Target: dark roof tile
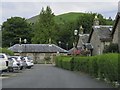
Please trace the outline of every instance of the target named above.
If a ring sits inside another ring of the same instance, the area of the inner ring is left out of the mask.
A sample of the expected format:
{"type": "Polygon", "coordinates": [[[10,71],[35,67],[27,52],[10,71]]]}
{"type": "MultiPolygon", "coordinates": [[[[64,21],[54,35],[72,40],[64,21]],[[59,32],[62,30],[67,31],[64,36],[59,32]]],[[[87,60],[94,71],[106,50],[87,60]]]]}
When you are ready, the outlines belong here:
{"type": "Polygon", "coordinates": [[[91,35],[94,33],[92,32],[97,32],[98,36],[101,41],[111,41],[112,39],[111,34],[112,30],[112,26],[108,26],[100,25],[98,26],[93,26],[93,29],[90,35],[88,43],[89,41],[90,43],[91,35]]]}
{"type": "Polygon", "coordinates": [[[47,53],[59,52],[62,53],[67,53],[67,50],[65,50],[59,47],[54,44],[21,44],[21,47],[20,44],[16,44],[8,49],[12,50],[14,52],[34,52],[47,53]]]}

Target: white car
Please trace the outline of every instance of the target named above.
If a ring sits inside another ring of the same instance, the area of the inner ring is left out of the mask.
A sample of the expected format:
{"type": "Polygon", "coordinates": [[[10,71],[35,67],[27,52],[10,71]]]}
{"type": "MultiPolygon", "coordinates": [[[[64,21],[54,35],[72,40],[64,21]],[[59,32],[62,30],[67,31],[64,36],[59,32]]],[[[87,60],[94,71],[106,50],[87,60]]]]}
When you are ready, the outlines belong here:
{"type": "Polygon", "coordinates": [[[33,60],[29,57],[24,57],[24,58],[26,62],[28,70],[29,69],[33,66],[34,66],[33,60]]]}
{"type": "Polygon", "coordinates": [[[6,54],[2,53],[0,53],[0,71],[7,71],[8,67],[8,59],[6,54]]]}
{"type": "Polygon", "coordinates": [[[20,66],[21,66],[20,70],[25,69],[27,66],[27,64],[23,56],[18,56],[17,60],[20,61],[20,66]]]}
{"type": "Polygon", "coordinates": [[[10,57],[17,59],[15,60],[19,61],[20,65],[20,70],[23,70],[21,69],[26,68],[26,66],[27,66],[25,61],[24,58],[25,57],[19,56],[12,56],[10,57]]]}
{"type": "Polygon", "coordinates": [[[9,57],[8,60],[9,64],[8,65],[8,71],[10,72],[19,71],[20,69],[20,63],[17,59],[13,57],[9,57]]]}

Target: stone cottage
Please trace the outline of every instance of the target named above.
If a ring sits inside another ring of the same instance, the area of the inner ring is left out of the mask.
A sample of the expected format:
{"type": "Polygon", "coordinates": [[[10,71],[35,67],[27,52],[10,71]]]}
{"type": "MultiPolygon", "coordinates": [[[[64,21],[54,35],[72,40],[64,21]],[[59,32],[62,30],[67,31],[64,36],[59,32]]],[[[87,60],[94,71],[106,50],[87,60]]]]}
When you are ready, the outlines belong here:
{"type": "Polygon", "coordinates": [[[52,58],[56,55],[63,54],[64,56],[67,52],[67,51],[61,48],[54,44],[20,44],[22,45],[18,44],[16,44],[9,48],[11,50],[15,53],[15,55],[30,56],[32,57],[35,63],[44,63],[46,57],[50,57],[52,61],[54,59],[52,58]]]}
{"type": "Polygon", "coordinates": [[[113,37],[112,43],[118,44],[119,48],[119,53],[120,51],[120,12],[118,12],[116,17],[114,27],[113,25],[112,35],[112,39],[113,37]]]}
{"type": "MultiPolygon", "coordinates": [[[[92,50],[92,46],[89,42],[88,44],[89,34],[84,34],[83,31],[84,30],[82,26],[81,25],[79,29],[79,33],[78,36],[79,34],[79,38],[76,49],[75,47],[71,49],[68,51],[68,55],[70,55],[74,54],[78,55],[82,54],[83,51],[89,51],[90,49],[90,51],[92,50]]],[[[91,55],[91,51],[90,53],[88,54],[91,55]]]]}
{"type": "Polygon", "coordinates": [[[89,37],[88,42],[89,44],[90,42],[93,47],[93,49],[91,53],[93,54],[91,55],[98,55],[102,54],[105,47],[109,45],[112,40],[111,34],[112,30],[112,26],[100,25],[99,26],[99,21],[96,15],[94,21],[94,27],[93,25],[92,30],[89,37]]]}
{"type": "MultiPolygon", "coordinates": [[[[93,49],[91,44],[89,42],[88,44],[89,34],[85,34],[83,33],[83,29],[81,25],[80,29],[79,38],[78,42],[77,47],[80,48],[81,53],[84,49],[85,51],[90,50],[91,51],[93,49]]],[[[90,55],[92,54],[90,53],[89,53],[90,55]]]]}

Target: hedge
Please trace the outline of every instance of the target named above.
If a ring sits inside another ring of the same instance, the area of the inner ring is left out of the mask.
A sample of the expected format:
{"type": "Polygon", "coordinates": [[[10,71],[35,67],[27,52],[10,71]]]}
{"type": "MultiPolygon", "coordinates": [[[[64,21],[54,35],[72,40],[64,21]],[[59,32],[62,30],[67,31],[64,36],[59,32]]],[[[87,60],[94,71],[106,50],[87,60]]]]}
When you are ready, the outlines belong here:
{"type": "Polygon", "coordinates": [[[57,56],[55,59],[55,63],[57,63],[56,66],[69,70],[71,70],[71,65],[70,61],[72,58],[73,57],[61,56],[57,56]]]}
{"type": "Polygon", "coordinates": [[[80,71],[90,74],[90,75],[95,77],[98,78],[102,79],[106,79],[111,82],[120,80],[120,73],[118,75],[118,72],[120,72],[119,70],[118,67],[119,66],[118,63],[118,56],[120,56],[120,54],[114,53],[108,53],[110,54],[106,54],[95,56],[87,57],[75,56],[77,57],[65,56],[60,56],[56,57],[55,62],[57,67],[61,67],[61,68],[73,71],[80,71]]]}

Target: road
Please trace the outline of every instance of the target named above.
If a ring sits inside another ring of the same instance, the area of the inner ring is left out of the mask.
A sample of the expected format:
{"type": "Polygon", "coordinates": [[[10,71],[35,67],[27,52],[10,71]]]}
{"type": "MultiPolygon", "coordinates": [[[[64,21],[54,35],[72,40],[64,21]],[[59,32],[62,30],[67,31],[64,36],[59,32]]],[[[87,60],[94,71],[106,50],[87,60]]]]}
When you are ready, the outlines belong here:
{"type": "Polygon", "coordinates": [[[5,78],[2,80],[2,84],[3,88],[110,88],[111,86],[101,81],[99,81],[93,78],[88,75],[82,73],[74,72],[70,71],[55,67],[56,66],[50,65],[36,65],[32,68],[34,69],[29,69],[25,70],[21,73],[17,73],[17,75],[9,78],[5,78]]]}

